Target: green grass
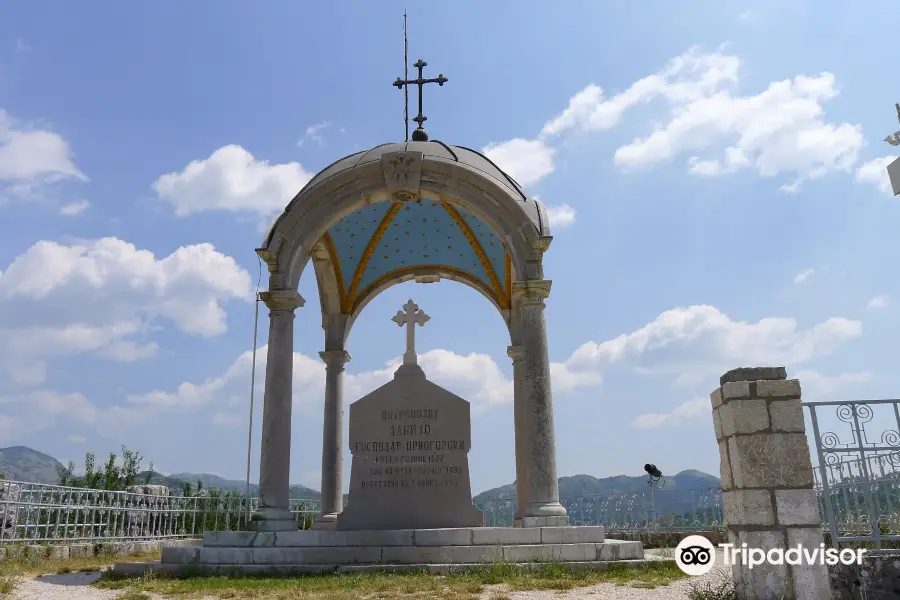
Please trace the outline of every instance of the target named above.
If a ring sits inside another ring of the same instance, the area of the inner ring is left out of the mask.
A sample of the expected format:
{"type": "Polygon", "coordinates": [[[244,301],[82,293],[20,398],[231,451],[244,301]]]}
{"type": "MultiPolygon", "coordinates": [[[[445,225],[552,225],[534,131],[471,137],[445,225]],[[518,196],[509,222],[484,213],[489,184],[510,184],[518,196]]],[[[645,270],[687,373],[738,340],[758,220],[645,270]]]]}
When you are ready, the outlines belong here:
{"type": "Polygon", "coordinates": [[[496,564],[464,573],[440,576],[417,573],[394,574],[382,572],[360,574],[316,575],[277,578],[212,576],[180,579],[151,575],[138,578],[114,578],[106,575],[93,585],[107,589],[117,589],[130,592],[151,592],[181,598],[263,599],[284,600],[301,598],[305,600],[323,600],[390,599],[421,600],[437,598],[448,600],[474,600],[486,592],[492,593],[491,600],[503,600],[508,598],[507,592],[522,590],[554,590],[559,592],[606,582],[617,585],[644,588],[655,588],[685,577],[672,561],[655,561],[638,565],[612,565],[604,571],[576,570],[549,563],[542,565],[530,572],[524,572],[512,565],[496,564]]]}

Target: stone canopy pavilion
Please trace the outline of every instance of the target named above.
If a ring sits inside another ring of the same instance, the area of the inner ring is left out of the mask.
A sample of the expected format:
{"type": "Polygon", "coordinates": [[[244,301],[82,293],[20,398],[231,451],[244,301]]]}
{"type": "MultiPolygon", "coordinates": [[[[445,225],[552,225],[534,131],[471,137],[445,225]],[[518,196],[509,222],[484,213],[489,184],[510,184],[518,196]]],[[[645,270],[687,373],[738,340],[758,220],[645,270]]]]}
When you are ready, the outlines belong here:
{"type": "Polygon", "coordinates": [[[421,90],[424,83],[445,83],[447,78],[423,79],[420,59],[418,79],[394,82],[396,87],[416,83],[419,87],[419,114],[411,142],[385,144],[338,160],[311,179],[275,220],[257,252],[269,269],[268,291],[259,294],[270,310],[260,463],[259,502],[248,531],[204,532],[202,547],[164,547],[161,563],[118,564],[116,573],[247,573],[291,574],[420,568],[430,573],[444,573],[481,564],[503,562],[529,568],[541,560],[603,569],[610,561],[635,561],[644,558],[641,542],[607,540],[602,526],[569,527],[566,509],[559,503],[550,368],[544,310],[552,283],[544,277],[543,256],[552,241],[546,210],[488,158],[474,150],[430,140],[422,127],[421,90]],[[411,299],[392,320],[407,328],[407,350],[393,380],[350,405],[349,444],[344,441],[343,372],[350,357],[345,344],[356,317],[381,291],[406,280],[430,284],[444,279],[455,280],[476,289],[498,310],[508,327],[514,375],[514,424],[518,507],[513,527],[484,527],[483,513],[472,504],[467,455],[472,443],[469,402],[431,382],[416,361],[414,330],[430,319],[411,299]],[[299,279],[311,260],[318,286],[325,342],[320,356],[326,364],[322,467],[322,505],[312,531],[299,529],[289,501],[294,312],[305,305],[297,290],[299,279]],[[343,507],[343,452],[346,446],[353,452],[348,505],[343,507]]]}
{"type": "Polygon", "coordinates": [[[476,151],[435,140],[386,144],[340,159],[315,176],[293,199],[271,227],[257,252],[269,267],[269,286],[260,296],[270,310],[260,466],[259,508],[253,520],[258,531],[296,530],[296,522],[289,509],[292,368],[294,311],[305,304],[297,291],[299,278],[311,260],[318,285],[325,341],[321,357],[326,364],[322,470],[322,508],[315,528],[332,527],[343,507],[343,371],[351,356],[344,345],[354,321],[369,301],[386,288],[411,279],[426,284],[445,279],[455,280],[478,290],[496,308],[508,326],[510,337],[508,352],[514,364],[514,424],[518,507],[515,524],[522,526],[566,525],[567,516],[558,494],[550,372],[544,309],[552,284],[544,275],[542,259],[552,240],[545,208],[489,159],[476,151]]]}

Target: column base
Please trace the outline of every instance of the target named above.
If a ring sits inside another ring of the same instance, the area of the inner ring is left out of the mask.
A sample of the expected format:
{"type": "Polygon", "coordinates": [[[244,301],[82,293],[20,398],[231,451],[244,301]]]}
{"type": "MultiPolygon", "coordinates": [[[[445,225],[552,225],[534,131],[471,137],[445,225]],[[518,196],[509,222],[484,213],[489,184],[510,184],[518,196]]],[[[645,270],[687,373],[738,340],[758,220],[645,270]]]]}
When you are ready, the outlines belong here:
{"type": "Polygon", "coordinates": [[[321,514],[317,516],[311,527],[312,530],[335,530],[336,526],[338,513],[331,513],[327,514],[321,514]]]}
{"type": "Polygon", "coordinates": [[[568,516],[564,515],[565,516],[559,516],[523,517],[519,526],[524,528],[545,527],[564,527],[569,525],[568,516]]]}
{"type": "Polygon", "coordinates": [[[251,517],[251,521],[248,525],[248,530],[261,532],[297,531],[300,528],[295,517],[289,510],[264,507],[256,511],[251,517]]]}
{"type": "Polygon", "coordinates": [[[568,518],[566,509],[558,502],[530,502],[526,508],[522,517],[522,527],[533,527],[564,526],[568,526],[568,518]]]}

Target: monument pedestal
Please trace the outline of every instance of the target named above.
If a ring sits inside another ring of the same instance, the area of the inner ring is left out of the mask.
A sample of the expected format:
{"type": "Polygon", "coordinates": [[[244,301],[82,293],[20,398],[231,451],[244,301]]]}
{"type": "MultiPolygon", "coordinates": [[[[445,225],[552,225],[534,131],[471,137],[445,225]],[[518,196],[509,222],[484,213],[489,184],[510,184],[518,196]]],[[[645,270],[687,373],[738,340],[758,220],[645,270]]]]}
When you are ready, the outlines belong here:
{"type": "Polygon", "coordinates": [[[576,568],[603,569],[613,562],[640,563],[644,557],[642,543],[634,541],[606,540],[603,527],[470,527],[466,528],[356,531],[321,531],[311,530],[269,533],[245,532],[212,532],[205,534],[202,547],[164,547],[160,563],[119,563],[112,569],[115,574],[131,576],[148,572],[173,575],[201,573],[212,574],[246,574],[291,575],[308,573],[423,570],[435,574],[461,571],[493,563],[515,564],[526,570],[550,562],[576,568]]]}

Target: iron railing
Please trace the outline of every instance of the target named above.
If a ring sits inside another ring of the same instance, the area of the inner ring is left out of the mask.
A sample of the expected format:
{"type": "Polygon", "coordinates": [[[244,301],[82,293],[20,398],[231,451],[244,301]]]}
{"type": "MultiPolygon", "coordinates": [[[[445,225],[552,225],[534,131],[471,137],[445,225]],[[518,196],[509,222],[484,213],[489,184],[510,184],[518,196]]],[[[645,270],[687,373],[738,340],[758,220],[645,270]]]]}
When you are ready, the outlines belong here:
{"type": "MultiPolygon", "coordinates": [[[[197,496],[153,495],[119,491],[98,490],[6,480],[0,480],[0,544],[19,541],[48,542],[78,542],[198,537],[206,531],[238,530],[245,529],[247,516],[256,508],[257,498],[248,498],[239,494],[212,490],[197,496]]],[[[291,507],[300,528],[309,528],[318,510],[318,502],[311,500],[291,500],[291,507]]]]}
{"type": "MultiPolygon", "coordinates": [[[[666,488],[653,488],[648,486],[647,491],[631,492],[616,492],[585,496],[563,497],[560,502],[567,508],[570,524],[578,526],[602,525],[610,532],[666,532],[719,530],[724,528],[722,494],[719,488],[688,489],[666,488]]],[[[486,526],[508,526],[512,524],[517,509],[515,497],[489,497],[476,505],[484,511],[486,526]]]]}
{"type": "Polygon", "coordinates": [[[814,471],[814,483],[819,495],[820,512],[833,546],[864,543],[874,545],[870,552],[895,551],[900,543],[900,400],[871,400],[809,403],[803,403],[809,411],[818,464],[814,471]]]}

